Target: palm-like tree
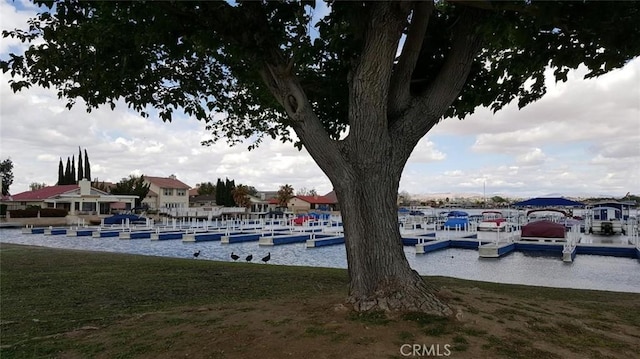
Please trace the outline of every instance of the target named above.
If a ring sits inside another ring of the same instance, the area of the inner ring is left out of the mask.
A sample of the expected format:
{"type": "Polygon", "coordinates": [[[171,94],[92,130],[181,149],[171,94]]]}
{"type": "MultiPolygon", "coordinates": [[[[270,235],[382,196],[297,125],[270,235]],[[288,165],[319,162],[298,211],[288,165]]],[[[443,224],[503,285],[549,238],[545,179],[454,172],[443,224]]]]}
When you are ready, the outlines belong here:
{"type": "Polygon", "coordinates": [[[252,204],[251,203],[249,196],[249,190],[248,186],[240,184],[233,189],[232,192],[233,199],[237,207],[248,207],[252,204]]]}
{"type": "Polygon", "coordinates": [[[293,196],[294,190],[292,186],[288,184],[284,184],[286,185],[281,186],[277,194],[278,206],[286,208],[288,205],[289,200],[294,197],[293,196]]]}

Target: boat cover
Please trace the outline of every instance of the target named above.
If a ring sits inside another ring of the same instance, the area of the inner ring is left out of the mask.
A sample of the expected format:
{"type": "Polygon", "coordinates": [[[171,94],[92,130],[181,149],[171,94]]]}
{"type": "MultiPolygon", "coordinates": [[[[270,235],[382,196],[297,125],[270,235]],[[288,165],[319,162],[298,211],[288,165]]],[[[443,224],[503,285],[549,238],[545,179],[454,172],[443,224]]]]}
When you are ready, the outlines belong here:
{"type": "Polygon", "coordinates": [[[521,237],[530,237],[553,238],[565,238],[565,228],[563,224],[561,224],[546,220],[541,220],[539,221],[532,222],[522,226],[521,233],[521,237]]]}
{"type": "Polygon", "coordinates": [[[565,207],[584,207],[585,204],[575,201],[560,197],[541,197],[539,198],[534,198],[524,201],[515,203],[511,206],[518,207],[552,207],[556,206],[565,207]]]}
{"type": "Polygon", "coordinates": [[[137,222],[146,222],[145,218],[134,214],[117,214],[112,216],[104,219],[104,224],[107,225],[121,224],[126,223],[127,218],[128,219],[130,223],[137,222]]]}

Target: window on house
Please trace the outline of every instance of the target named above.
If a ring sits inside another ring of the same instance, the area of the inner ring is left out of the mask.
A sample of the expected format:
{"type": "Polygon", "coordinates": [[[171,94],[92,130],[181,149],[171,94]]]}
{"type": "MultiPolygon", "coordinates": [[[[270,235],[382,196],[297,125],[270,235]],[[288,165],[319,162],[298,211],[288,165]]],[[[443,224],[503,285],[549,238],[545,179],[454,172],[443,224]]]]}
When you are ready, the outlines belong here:
{"type": "Polygon", "coordinates": [[[177,196],[185,196],[186,194],[186,190],[184,189],[177,189],[177,196]]]}
{"type": "Polygon", "coordinates": [[[165,188],[164,190],[163,188],[163,193],[165,196],[169,196],[173,195],[173,189],[171,189],[165,188]]]}

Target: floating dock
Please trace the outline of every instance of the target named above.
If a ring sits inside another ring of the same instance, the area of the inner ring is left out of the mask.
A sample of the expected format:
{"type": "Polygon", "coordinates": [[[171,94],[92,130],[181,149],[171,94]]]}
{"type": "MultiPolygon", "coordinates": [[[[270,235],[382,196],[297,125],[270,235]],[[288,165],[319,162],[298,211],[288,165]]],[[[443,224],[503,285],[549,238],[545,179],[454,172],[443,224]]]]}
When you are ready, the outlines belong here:
{"type": "Polygon", "coordinates": [[[226,235],[233,235],[244,234],[244,232],[236,232],[216,231],[218,232],[194,233],[187,233],[182,236],[182,242],[195,242],[212,241],[216,241],[221,240],[222,237],[226,235]]]}
{"type": "Polygon", "coordinates": [[[33,228],[35,227],[26,227],[22,229],[22,234],[44,234],[44,232],[45,228],[41,227],[33,228]]]}
{"type": "Polygon", "coordinates": [[[336,236],[320,237],[316,236],[315,238],[308,239],[306,242],[306,248],[315,248],[325,246],[344,244],[345,242],[344,236],[336,236]]]}
{"type": "MultiPolygon", "coordinates": [[[[472,249],[478,249],[480,242],[474,239],[468,238],[470,239],[435,239],[422,242],[415,245],[416,250],[416,254],[424,254],[432,252],[443,249],[451,248],[472,249]]],[[[489,242],[482,242],[482,244],[486,244],[489,242]]]]}
{"type": "Polygon", "coordinates": [[[98,229],[94,228],[72,228],[67,230],[66,235],[68,237],[92,236],[92,233],[98,229]]]}
{"type": "Polygon", "coordinates": [[[220,238],[220,243],[223,244],[240,243],[242,242],[257,241],[261,238],[263,234],[259,233],[243,233],[239,234],[235,234],[225,235],[220,238]]]}
{"type": "MultiPolygon", "coordinates": [[[[297,243],[301,243],[305,242],[313,237],[314,235],[310,233],[296,233],[292,234],[273,235],[265,236],[260,237],[258,241],[258,245],[263,246],[272,246],[277,245],[297,243]]],[[[318,235],[315,236],[318,237],[318,235]]]]}
{"type": "Polygon", "coordinates": [[[66,235],[67,231],[67,228],[53,228],[49,227],[44,229],[44,235],[66,235]]]}
{"type": "Polygon", "coordinates": [[[510,253],[515,250],[517,244],[513,243],[505,242],[507,243],[490,243],[484,244],[478,247],[479,255],[482,258],[498,258],[510,253]]]}

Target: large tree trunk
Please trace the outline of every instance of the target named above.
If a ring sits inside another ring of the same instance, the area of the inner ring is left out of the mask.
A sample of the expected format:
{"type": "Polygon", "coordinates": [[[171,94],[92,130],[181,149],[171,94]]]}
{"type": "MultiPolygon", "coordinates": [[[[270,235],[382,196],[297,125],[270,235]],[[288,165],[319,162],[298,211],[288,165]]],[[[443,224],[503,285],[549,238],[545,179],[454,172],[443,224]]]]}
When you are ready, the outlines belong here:
{"type": "Polygon", "coordinates": [[[346,240],[346,248],[349,268],[350,284],[349,301],[357,311],[383,310],[388,311],[415,311],[426,312],[438,315],[451,315],[451,309],[438,299],[417,272],[411,269],[405,255],[399,230],[396,203],[399,178],[393,178],[385,170],[387,163],[377,170],[366,172],[359,171],[359,177],[352,182],[343,185],[337,184],[336,192],[340,201],[346,240]]]}
{"type": "MultiPolygon", "coordinates": [[[[420,94],[410,93],[410,79],[420,53],[432,5],[406,2],[376,2],[367,6],[362,31],[361,54],[352,61],[348,78],[349,88],[348,135],[339,141],[331,138],[316,115],[304,89],[292,71],[292,63],[282,62],[280,56],[274,55],[272,64],[265,64],[260,73],[265,83],[292,120],[290,124],[313,158],[333,183],[341,208],[345,233],[350,280],[350,301],[358,311],[380,310],[419,311],[442,315],[451,315],[451,310],[437,298],[418,274],[411,269],[405,256],[399,230],[396,203],[400,178],[406,161],[420,139],[435,125],[458,95],[471,66],[473,57],[478,48],[476,36],[469,36],[469,31],[460,31],[438,77],[420,94]],[[411,8],[415,5],[416,16],[424,18],[411,26],[400,61],[396,64],[397,48],[411,8]]],[[[466,25],[470,16],[459,22],[471,29],[471,25],[466,25]]]]}

